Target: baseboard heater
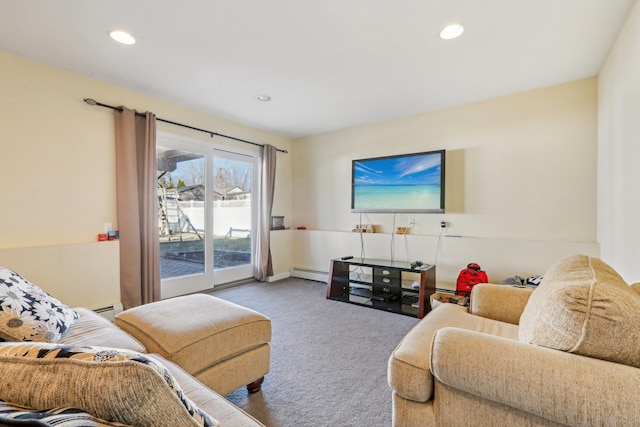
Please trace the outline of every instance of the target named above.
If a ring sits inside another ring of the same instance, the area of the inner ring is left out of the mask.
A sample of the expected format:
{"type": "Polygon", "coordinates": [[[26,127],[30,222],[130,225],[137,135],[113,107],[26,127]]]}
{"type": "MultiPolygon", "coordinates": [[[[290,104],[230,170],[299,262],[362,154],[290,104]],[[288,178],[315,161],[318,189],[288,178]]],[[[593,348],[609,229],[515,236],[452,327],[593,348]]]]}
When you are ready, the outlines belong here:
{"type": "Polygon", "coordinates": [[[120,303],[118,303],[113,305],[99,308],[93,310],[93,311],[111,321],[113,321],[115,316],[119,313],[123,311],[123,305],[120,303]]]}
{"type": "Polygon", "coordinates": [[[294,277],[323,282],[326,283],[328,282],[328,272],[321,271],[303,268],[301,267],[292,267],[290,271],[291,276],[294,277]]]}

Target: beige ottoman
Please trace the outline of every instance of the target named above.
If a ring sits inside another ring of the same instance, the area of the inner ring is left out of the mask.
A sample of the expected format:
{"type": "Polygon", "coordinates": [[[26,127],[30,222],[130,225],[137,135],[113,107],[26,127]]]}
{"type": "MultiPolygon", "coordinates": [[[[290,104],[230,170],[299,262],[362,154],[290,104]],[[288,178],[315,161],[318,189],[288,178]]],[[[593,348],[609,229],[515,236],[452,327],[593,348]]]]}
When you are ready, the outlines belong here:
{"type": "Polygon", "coordinates": [[[241,387],[246,385],[250,393],[259,391],[263,380],[270,368],[270,357],[271,323],[270,319],[252,310],[212,296],[203,294],[195,294],[165,300],[136,307],[125,311],[117,315],[114,321],[116,325],[136,338],[144,345],[149,353],[156,353],[175,363],[213,390],[224,396],[241,387]]]}

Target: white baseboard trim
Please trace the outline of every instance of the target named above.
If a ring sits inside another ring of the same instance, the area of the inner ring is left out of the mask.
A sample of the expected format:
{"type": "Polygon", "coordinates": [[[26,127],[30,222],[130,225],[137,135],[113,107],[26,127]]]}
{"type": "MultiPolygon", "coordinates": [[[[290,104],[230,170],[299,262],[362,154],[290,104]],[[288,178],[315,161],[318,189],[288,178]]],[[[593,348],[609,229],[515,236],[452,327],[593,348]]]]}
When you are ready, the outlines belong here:
{"type": "Polygon", "coordinates": [[[285,279],[291,277],[291,274],[289,273],[281,273],[283,274],[273,275],[275,276],[270,276],[267,278],[267,282],[273,282],[285,279]]]}
{"type": "Polygon", "coordinates": [[[323,282],[326,283],[328,282],[328,272],[313,270],[301,267],[292,267],[290,271],[291,276],[294,277],[323,282]]]}

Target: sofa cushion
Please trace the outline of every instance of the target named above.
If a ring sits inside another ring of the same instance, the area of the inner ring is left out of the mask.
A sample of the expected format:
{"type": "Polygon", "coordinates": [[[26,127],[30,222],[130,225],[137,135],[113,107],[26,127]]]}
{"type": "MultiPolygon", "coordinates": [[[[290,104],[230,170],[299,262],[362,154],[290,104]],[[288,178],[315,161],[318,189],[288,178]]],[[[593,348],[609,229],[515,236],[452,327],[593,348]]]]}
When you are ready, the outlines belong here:
{"type": "Polygon", "coordinates": [[[56,408],[48,410],[38,410],[27,407],[6,402],[0,400],[0,425],[43,425],[61,427],[127,427],[127,425],[121,423],[108,421],[97,418],[83,411],[73,408],[56,408]],[[27,424],[27,422],[40,423],[44,424],[27,424]]]}
{"type": "Polygon", "coordinates": [[[265,427],[260,422],[205,385],[191,375],[184,371],[181,367],[157,354],[148,354],[145,355],[156,360],[168,369],[178,382],[186,395],[200,408],[209,414],[214,414],[216,419],[222,426],[245,427],[265,427]]]}
{"type": "Polygon", "coordinates": [[[0,267],[0,338],[10,341],[34,341],[57,342],[66,331],[78,318],[76,313],[58,300],[25,279],[18,274],[4,267],[0,267]]]}
{"type": "Polygon", "coordinates": [[[61,344],[77,346],[94,346],[120,348],[134,351],[142,353],[146,353],[145,347],[133,337],[106,319],[95,312],[84,308],[74,308],[79,317],[78,321],[71,327],[67,331],[58,343],[61,344]]]}
{"type": "Polygon", "coordinates": [[[87,412],[99,418],[134,425],[148,425],[172,427],[179,426],[218,426],[218,423],[187,398],[180,386],[167,368],[157,361],[139,353],[125,350],[101,347],[78,347],[44,343],[1,343],[0,348],[0,378],[11,378],[13,381],[0,381],[0,395],[4,400],[20,405],[40,409],[70,406],[87,412]]]}
{"type": "Polygon", "coordinates": [[[576,255],[562,259],[550,267],[537,290],[533,293],[523,312],[520,321],[519,337],[521,341],[546,347],[633,366],[640,368],[640,295],[627,285],[615,270],[598,258],[581,255],[576,255]]]}

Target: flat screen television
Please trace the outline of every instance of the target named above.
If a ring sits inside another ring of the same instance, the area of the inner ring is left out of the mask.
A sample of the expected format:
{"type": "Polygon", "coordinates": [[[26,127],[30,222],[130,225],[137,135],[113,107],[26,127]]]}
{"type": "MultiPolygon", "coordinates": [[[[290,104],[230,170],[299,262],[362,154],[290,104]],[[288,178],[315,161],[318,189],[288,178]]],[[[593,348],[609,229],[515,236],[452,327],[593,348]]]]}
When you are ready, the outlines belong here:
{"type": "Polygon", "coordinates": [[[425,152],[356,160],[352,160],[352,175],[351,212],[374,213],[378,212],[405,213],[443,213],[445,196],[445,150],[425,152]]]}

